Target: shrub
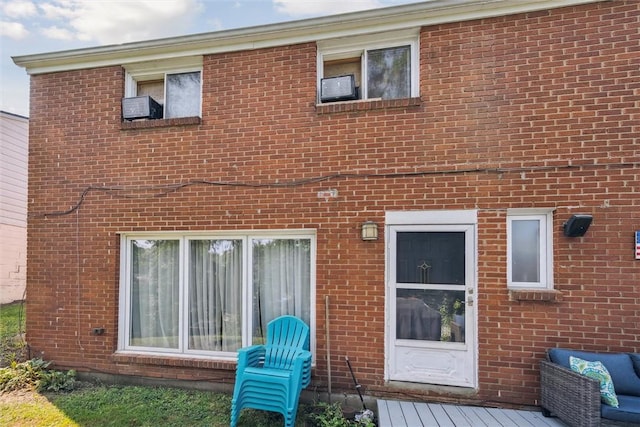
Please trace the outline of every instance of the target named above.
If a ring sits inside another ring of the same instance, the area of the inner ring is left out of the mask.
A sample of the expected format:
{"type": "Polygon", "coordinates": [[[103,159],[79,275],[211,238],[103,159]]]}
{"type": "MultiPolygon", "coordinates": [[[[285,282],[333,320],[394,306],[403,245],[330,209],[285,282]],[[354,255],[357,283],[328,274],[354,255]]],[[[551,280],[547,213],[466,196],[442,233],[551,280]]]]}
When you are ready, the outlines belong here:
{"type": "Polygon", "coordinates": [[[63,372],[47,369],[51,362],[46,362],[41,359],[33,359],[19,363],[15,361],[8,367],[0,368],[0,391],[5,392],[22,389],[33,389],[39,391],[60,391],[73,389],[75,381],[76,372],[72,370],[67,372],[63,372]]]}

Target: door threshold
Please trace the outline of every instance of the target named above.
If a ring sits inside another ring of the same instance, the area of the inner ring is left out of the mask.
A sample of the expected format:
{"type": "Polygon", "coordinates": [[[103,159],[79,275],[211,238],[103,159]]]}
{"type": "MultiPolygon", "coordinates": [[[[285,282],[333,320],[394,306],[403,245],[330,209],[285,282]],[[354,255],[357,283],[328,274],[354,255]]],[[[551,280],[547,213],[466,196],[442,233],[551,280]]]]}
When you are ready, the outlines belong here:
{"type": "Polygon", "coordinates": [[[478,393],[478,389],[473,387],[467,387],[447,385],[437,384],[421,383],[401,381],[394,380],[386,381],[386,385],[391,388],[396,389],[410,390],[424,392],[433,392],[441,394],[445,394],[468,397],[470,396],[474,396],[478,393]]]}

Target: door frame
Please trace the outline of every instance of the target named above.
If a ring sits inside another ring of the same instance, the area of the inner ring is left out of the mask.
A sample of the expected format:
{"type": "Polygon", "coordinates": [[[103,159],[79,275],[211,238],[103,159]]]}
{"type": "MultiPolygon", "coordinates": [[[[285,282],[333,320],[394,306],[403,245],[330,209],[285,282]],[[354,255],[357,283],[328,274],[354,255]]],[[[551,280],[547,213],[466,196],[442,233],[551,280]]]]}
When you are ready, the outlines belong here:
{"type": "MultiPolygon", "coordinates": [[[[391,276],[395,269],[390,263],[395,257],[390,251],[397,249],[394,243],[392,230],[396,227],[414,230],[418,230],[423,226],[427,232],[431,227],[450,226],[454,227],[465,226],[473,227],[465,233],[471,233],[471,260],[464,259],[469,270],[466,274],[471,276],[469,281],[465,281],[465,296],[471,297],[472,307],[466,314],[466,343],[464,349],[467,360],[472,360],[473,365],[468,379],[462,382],[456,381],[447,382],[439,381],[429,382],[422,380],[413,381],[414,377],[409,381],[430,384],[458,386],[477,388],[478,382],[477,292],[477,210],[431,210],[427,211],[386,211],[385,216],[385,234],[386,238],[385,255],[385,381],[408,381],[404,379],[399,379],[392,364],[396,362],[395,322],[393,317],[395,310],[396,282],[391,276]]],[[[416,347],[432,347],[433,351],[437,351],[441,348],[447,347],[447,343],[435,343],[430,346],[416,345],[416,347]]],[[[453,348],[453,351],[461,351],[462,348],[453,348]]],[[[456,344],[450,343],[457,347],[461,347],[456,344]]]]}

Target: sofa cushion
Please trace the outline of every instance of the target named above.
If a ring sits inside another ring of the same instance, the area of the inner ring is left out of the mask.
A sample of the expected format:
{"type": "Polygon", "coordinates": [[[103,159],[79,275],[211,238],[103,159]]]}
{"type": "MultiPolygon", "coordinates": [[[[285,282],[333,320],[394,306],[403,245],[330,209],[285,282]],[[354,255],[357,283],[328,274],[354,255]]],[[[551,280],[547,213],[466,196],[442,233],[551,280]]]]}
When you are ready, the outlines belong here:
{"type": "Polygon", "coordinates": [[[619,407],[617,408],[607,405],[601,405],[601,415],[603,418],[635,424],[640,424],[640,397],[636,396],[620,395],[618,395],[619,407]]]}
{"type": "Polygon", "coordinates": [[[630,355],[625,353],[603,353],[589,352],[558,348],[553,348],[549,350],[549,356],[551,361],[567,368],[570,370],[569,357],[572,356],[588,361],[600,361],[606,367],[610,374],[616,391],[619,394],[635,396],[640,396],[640,378],[635,372],[630,355]]]}
{"type": "Polygon", "coordinates": [[[636,373],[640,378],[640,353],[629,353],[629,355],[632,360],[636,373]]]}
{"type": "Polygon", "coordinates": [[[600,381],[601,400],[606,404],[617,408],[619,404],[611,377],[605,366],[600,362],[591,362],[583,360],[573,356],[569,356],[571,370],[588,377],[600,381]]]}

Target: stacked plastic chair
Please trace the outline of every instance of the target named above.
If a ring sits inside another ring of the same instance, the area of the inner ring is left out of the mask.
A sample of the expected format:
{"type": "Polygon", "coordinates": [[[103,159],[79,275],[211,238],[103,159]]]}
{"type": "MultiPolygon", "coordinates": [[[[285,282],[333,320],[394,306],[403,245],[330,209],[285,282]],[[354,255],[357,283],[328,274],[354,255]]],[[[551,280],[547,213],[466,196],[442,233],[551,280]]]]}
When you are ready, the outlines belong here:
{"type": "Polygon", "coordinates": [[[231,413],[231,427],[235,427],[242,408],[250,408],[283,413],[286,427],[294,427],[300,392],[309,385],[311,377],[311,362],[312,356],[309,350],[310,329],[303,321],[293,316],[280,316],[267,324],[267,344],[241,348],[238,353],[238,361],[231,413]]]}

